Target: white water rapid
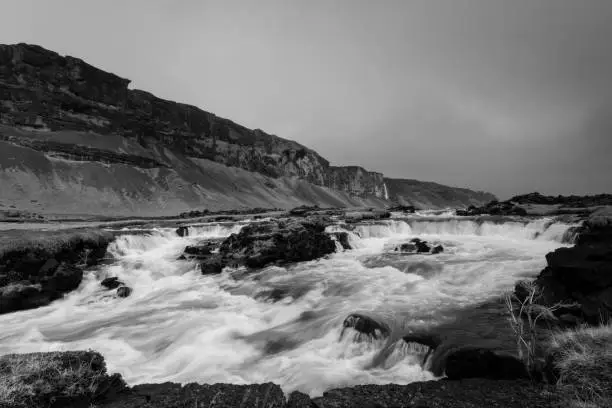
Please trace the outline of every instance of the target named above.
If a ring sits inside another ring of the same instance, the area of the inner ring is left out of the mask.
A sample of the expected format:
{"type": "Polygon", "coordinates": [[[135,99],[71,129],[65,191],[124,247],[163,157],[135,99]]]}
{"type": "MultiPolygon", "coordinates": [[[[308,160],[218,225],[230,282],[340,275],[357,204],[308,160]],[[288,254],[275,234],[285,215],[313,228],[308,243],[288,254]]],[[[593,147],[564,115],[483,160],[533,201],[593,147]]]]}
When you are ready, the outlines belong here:
{"type": "MultiPolygon", "coordinates": [[[[404,383],[433,378],[432,374],[422,369],[409,346],[399,347],[380,365],[372,367],[372,361],[384,345],[384,340],[355,342],[353,336],[340,337],[343,321],[349,314],[359,312],[375,316],[392,327],[421,327],[434,325],[452,316],[457,310],[479,304],[512,288],[516,280],[536,276],[545,264],[544,254],[564,244],[564,235],[570,226],[549,220],[492,222],[448,217],[423,217],[416,215],[408,219],[392,219],[350,229],[349,239],[355,249],[334,254],[327,258],[286,267],[270,267],[249,275],[240,270],[227,270],[217,276],[202,276],[192,262],[177,260],[185,247],[204,239],[225,237],[241,228],[239,224],[204,224],[192,226],[188,237],[178,237],[172,229],[154,229],[144,233],[129,230],[108,247],[114,261],[88,272],[77,290],[45,307],[0,316],[0,354],[58,350],[93,349],[104,354],[110,372],[120,372],[129,384],[150,382],[251,383],[276,382],[287,392],[300,390],[314,396],[332,388],[360,384],[404,383]],[[407,255],[393,251],[394,246],[414,237],[444,246],[444,252],[436,255],[407,255]],[[121,300],[100,286],[100,280],[114,275],[134,289],[130,297],[121,300]]],[[[341,226],[329,229],[343,230],[341,226]]]]}

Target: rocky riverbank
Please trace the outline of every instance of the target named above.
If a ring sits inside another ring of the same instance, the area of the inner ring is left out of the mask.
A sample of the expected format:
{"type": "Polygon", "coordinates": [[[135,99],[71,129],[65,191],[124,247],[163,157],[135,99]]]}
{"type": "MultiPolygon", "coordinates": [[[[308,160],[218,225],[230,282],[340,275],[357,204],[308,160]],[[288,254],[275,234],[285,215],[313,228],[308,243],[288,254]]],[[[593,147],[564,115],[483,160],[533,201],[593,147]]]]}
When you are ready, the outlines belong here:
{"type": "Polygon", "coordinates": [[[144,384],[128,387],[119,374],[109,374],[102,356],[98,353],[90,351],[8,355],[0,357],[0,408],[88,408],[92,406],[114,408],[175,408],[179,407],[250,408],[325,408],[372,407],[383,408],[418,407],[438,408],[523,407],[558,408],[559,399],[552,387],[523,380],[512,381],[504,380],[469,379],[457,381],[445,380],[413,383],[406,385],[367,385],[330,390],[315,399],[297,391],[286,395],[279,386],[271,383],[246,385],[226,384],[189,384],[183,385],[174,383],[144,384]]]}
{"type": "Polygon", "coordinates": [[[43,306],[77,288],[83,279],[84,270],[100,262],[105,256],[107,247],[114,237],[111,233],[95,229],[81,229],[65,231],[42,231],[22,233],[4,233],[0,239],[0,314],[43,306]]]}

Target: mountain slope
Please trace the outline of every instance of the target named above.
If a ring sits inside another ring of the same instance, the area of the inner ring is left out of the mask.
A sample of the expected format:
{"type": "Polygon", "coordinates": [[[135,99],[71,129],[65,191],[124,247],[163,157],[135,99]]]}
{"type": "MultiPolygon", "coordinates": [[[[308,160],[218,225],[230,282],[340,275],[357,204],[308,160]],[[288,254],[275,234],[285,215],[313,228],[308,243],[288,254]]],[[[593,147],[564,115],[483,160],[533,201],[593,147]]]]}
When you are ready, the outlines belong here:
{"type": "Polygon", "coordinates": [[[463,188],[450,187],[432,182],[426,182],[417,180],[385,178],[384,181],[388,189],[389,199],[403,205],[413,205],[419,208],[435,208],[462,207],[472,205],[478,206],[496,199],[494,195],[490,193],[475,191],[463,188]]]}
{"type": "MultiPolygon", "coordinates": [[[[357,166],[334,167],[316,152],[298,143],[268,134],[258,129],[252,130],[193,106],[164,100],[144,91],[128,89],[129,80],[98,69],[77,58],[63,56],[35,45],[17,44],[0,47],[0,181],[2,185],[0,198],[3,202],[45,212],[104,214],[169,214],[195,207],[212,209],[263,206],[288,207],[303,204],[317,204],[327,206],[367,206],[382,207],[388,205],[388,191],[383,174],[369,171],[357,166]]],[[[451,201],[463,204],[483,204],[458,198],[451,201]]]]}

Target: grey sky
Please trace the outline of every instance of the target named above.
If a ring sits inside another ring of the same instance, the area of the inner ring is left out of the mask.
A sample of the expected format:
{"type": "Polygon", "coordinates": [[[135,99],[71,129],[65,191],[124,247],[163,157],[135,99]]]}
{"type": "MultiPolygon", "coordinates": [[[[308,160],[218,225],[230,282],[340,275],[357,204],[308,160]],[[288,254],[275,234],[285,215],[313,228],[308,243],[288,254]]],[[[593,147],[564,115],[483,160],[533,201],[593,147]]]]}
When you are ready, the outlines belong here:
{"type": "Polygon", "coordinates": [[[358,164],[393,177],[414,178],[490,191],[501,197],[538,190],[549,194],[612,192],[612,0],[539,0],[265,1],[52,1],[6,0],[1,2],[0,40],[4,43],[29,42],[84,59],[92,64],[133,80],[133,86],[166,98],[193,104],[245,125],[298,141],[316,150],[335,164],[358,164]]]}

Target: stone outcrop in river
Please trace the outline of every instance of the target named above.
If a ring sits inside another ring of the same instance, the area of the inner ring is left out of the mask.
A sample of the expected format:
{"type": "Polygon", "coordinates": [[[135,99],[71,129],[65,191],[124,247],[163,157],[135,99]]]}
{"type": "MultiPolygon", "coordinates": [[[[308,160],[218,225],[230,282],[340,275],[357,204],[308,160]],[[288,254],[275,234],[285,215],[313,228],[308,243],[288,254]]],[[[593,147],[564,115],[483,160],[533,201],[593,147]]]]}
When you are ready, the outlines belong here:
{"type": "Polygon", "coordinates": [[[209,274],[220,273],[224,266],[258,268],[273,264],[283,264],[313,260],[334,252],[336,248],[335,242],[329,234],[325,233],[325,225],[319,218],[308,218],[306,219],[285,219],[251,224],[246,226],[238,233],[232,234],[221,243],[218,253],[212,253],[208,242],[203,242],[198,246],[187,247],[183,256],[188,259],[195,256],[199,261],[203,274],[209,274]]]}
{"type": "Polygon", "coordinates": [[[572,304],[576,303],[577,307],[561,308],[556,314],[568,313],[576,315],[590,323],[596,324],[603,320],[607,321],[612,315],[612,208],[608,207],[595,213],[580,226],[575,246],[568,248],[560,248],[546,255],[547,266],[540,274],[535,282],[542,290],[541,302],[549,306],[558,303],[572,304]]]}
{"type": "Polygon", "coordinates": [[[95,230],[84,230],[69,233],[65,233],[53,231],[39,232],[37,237],[30,240],[21,240],[17,239],[0,253],[0,314],[43,306],[77,288],[81,283],[83,276],[83,269],[100,261],[105,255],[107,247],[114,237],[111,233],[95,230]]]}
{"type": "Polygon", "coordinates": [[[0,168],[13,168],[13,172],[0,172],[0,183],[11,187],[0,194],[23,210],[76,213],[75,200],[96,214],[143,213],[166,214],[189,210],[204,203],[210,209],[251,207],[288,208],[303,204],[317,204],[329,207],[352,206],[387,207],[392,196],[407,199],[426,198],[418,205],[439,206],[482,204],[493,196],[438,185],[433,191],[429,185],[413,183],[415,195],[398,190],[381,173],[369,171],[357,166],[334,167],[318,153],[298,143],[269,134],[259,129],[253,130],[190,105],[164,100],[144,91],[129,89],[129,80],[97,68],[77,58],[62,56],[34,44],[0,45],[0,168]],[[36,199],[39,205],[29,209],[31,199],[36,199]],[[438,194],[437,187],[445,189],[443,194],[438,194]],[[81,177],[73,177],[75,170],[81,177]]]}

